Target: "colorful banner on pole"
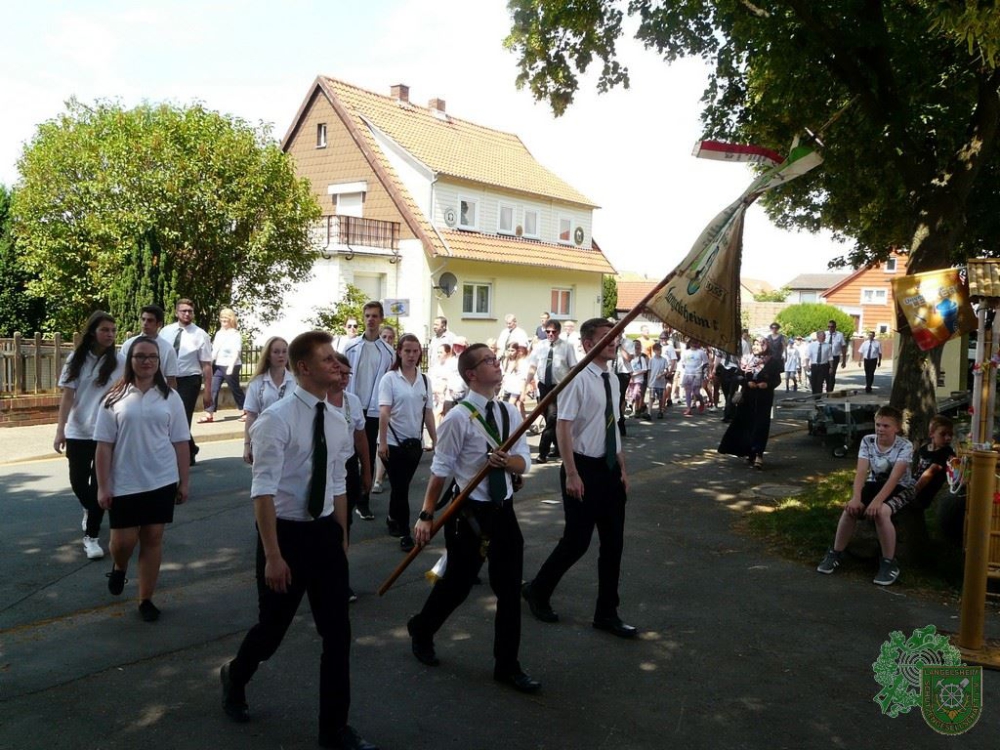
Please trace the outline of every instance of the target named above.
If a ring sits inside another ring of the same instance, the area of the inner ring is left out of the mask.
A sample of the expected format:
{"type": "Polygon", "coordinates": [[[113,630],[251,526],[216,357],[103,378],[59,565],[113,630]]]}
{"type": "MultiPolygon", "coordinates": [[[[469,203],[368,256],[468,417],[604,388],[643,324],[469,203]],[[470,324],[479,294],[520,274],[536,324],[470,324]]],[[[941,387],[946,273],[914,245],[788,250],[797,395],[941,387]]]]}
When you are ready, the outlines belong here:
{"type": "Polygon", "coordinates": [[[914,274],[892,280],[893,293],[897,306],[911,329],[911,333],[920,350],[927,351],[942,345],[952,338],[976,330],[977,320],[969,298],[967,279],[961,269],[947,269],[938,271],[914,274]]]}
{"type": "MultiPolygon", "coordinates": [[[[800,176],[822,163],[822,158],[809,146],[795,146],[787,159],[759,176],[738,199],[717,215],[700,235],[687,256],[674,271],[670,283],[646,306],[649,311],[666,324],[706,344],[734,354],[738,354],[741,328],[739,282],[744,221],[747,208],[765,192],[800,176]]],[[[694,152],[701,157],[705,142],[701,142],[694,152]]],[[[733,152],[754,148],[731,146],[733,152]]],[[[712,148],[709,153],[716,154],[720,149],[712,148]]]]}

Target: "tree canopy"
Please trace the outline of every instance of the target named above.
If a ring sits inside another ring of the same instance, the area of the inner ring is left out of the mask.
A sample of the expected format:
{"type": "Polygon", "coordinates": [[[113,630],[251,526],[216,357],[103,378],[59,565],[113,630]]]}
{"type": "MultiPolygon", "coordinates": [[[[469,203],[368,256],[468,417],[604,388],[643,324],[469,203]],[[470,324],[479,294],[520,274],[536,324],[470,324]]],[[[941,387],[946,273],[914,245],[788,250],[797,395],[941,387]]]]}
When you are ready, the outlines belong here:
{"type": "Polygon", "coordinates": [[[40,330],[44,315],[44,300],[30,297],[26,292],[27,286],[30,279],[29,274],[23,268],[10,232],[10,191],[4,186],[0,184],[0,336],[9,337],[18,332],[28,335],[40,330]]]}
{"type": "MultiPolygon", "coordinates": [[[[843,0],[837,3],[785,0],[510,0],[513,25],[505,44],[519,55],[518,85],[529,87],[535,98],[548,100],[557,114],[566,109],[591,63],[599,61],[598,89],[629,85],[628,70],[618,62],[616,44],[631,21],[637,39],[669,62],[683,56],[700,57],[711,67],[702,116],[705,136],[785,151],[794,137],[816,132],[822,142],[824,167],[769,193],[761,202],[775,224],[815,230],[821,227],[855,243],[842,262],[858,268],[885,259],[891,249],[909,250],[909,273],[941,268],[971,256],[996,255],[1000,174],[996,145],[1000,131],[1000,19],[993,2],[956,0],[843,0]]],[[[894,385],[893,402],[925,414],[934,409],[933,365],[906,336],[894,385]]]]}
{"type": "Polygon", "coordinates": [[[852,317],[838,308],[830,305],[818,303],[801,303],[788,306],[777,313],[776,320],[781,326],[781,332],[786,335],[796,337],[801,336],[807,339],[818,331],[826,331],[828,322],[832,320],[836,320],[838,329],[849,337],[855,326],[855,322],[852,317]]]}
{"type": "Polygon", "coordinates": [[[218,309],[226,304],[266,322],[274,318],[291,283],[307,277],[313,263],[307,228],[321,214],[306,180],[296,178],[291,160],[271,138],[268,130],[196,105],[144,104],[129,110],[109,101],[86,105],[72,99],[63,113],[42,124],[17,163],[21,176],[12,201],[12,226],[23,268],[32,275],[28,292],[47,301],[48,327],[65,331],[76,329],[94,308],[103,308],[133,323],[142,304],[157,303],[170,310],[179,296],[194,299],[200,324],[215,319],[218,309]]]}

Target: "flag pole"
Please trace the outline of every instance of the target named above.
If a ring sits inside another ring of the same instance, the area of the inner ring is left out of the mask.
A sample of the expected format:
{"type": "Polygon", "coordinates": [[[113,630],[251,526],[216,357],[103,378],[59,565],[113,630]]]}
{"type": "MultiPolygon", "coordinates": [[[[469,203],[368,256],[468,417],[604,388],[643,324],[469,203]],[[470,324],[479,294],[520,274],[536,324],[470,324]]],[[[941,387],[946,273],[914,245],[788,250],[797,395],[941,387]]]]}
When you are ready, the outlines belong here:
{"type": "MultiPolygon", "coordinates": [[[[535,408],[498,449],[502,451],[509,451],[565,387],[610,343],[618,338],[628,324],[644,311],[645,307],[677,274],[675,269],[653,287],[643,299],[639,302],[600,339],[562,380],[537,404],[535,408]]],[[[490,468],[487,462],[482,467],[468,484],[433,523],[430,533],[432,539],[443,525],[456,513],[461,509],[471,493],[488,474],[490,468]]],[[[377,590],[379,596],[383,596],[424,548],[416,545],[377,590]]]]}

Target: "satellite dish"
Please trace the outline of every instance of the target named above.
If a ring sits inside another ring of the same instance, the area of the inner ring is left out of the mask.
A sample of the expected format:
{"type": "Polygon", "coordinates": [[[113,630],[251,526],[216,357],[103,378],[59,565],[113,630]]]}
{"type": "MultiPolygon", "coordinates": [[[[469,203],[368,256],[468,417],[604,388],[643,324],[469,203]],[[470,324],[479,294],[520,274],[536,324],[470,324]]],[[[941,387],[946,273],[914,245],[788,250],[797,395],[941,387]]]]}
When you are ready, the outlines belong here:
{"type": "Polygon", "coordinates": [[[453,207],[448,207],[444,209],[443,216],[445,224],[450,228],[454,228],[457,223],[457,213],[453,207]]]}
{"type": "Polygon", "coordinates": [[[441,274],[436,288],[440,289],[448,298],[453,294],[457,287],[457,278],[452,272],[446,272],[441,274]]]}

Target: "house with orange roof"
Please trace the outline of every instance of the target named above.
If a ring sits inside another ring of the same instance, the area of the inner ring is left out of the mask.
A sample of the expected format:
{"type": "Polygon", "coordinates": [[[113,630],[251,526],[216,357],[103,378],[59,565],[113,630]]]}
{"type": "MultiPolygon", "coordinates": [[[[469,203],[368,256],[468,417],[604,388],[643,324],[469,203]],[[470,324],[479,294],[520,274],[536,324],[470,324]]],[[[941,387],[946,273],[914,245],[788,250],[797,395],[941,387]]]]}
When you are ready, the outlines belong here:
{"type": "Polygon", "coordinates": [[[313,278],[294,293],[281,326],[292,328],[311,316],[316,307],[332,305],[352,283],[373,299],[401,301],[389,315],[399,316],[401,328],[427,341],[434,316],[447,316],[450,329],[475,341],[498,335],[506,313],[515,314],[524,328],[533,331],[541,311],[548,311],[555,319],[584,319],[601,314],[602,275],[615,272],[592,235],[594,202],[540,164],[518,136],[451,116],[442,98],[431,99],[426,107],[411,102],[407,85],[393,85],[387,95],[374,93],[323,75],[313,82],[281,145],[294,159],[298,174],[308,179],[325,214],[312,232],[316,256],[313,278]]]}
{"type": "Polygon", "coordinates": [[[896,313],[891,281],[906,273],[907,256],[892,251],[886,261],[869,267],[861,268],[845,276],[824,290],[821,295],[825,303],[837,307],[854,319],[854,332],[862,334],[870,330],[879,335],[887,335],[896,328],[896,313]]]}

